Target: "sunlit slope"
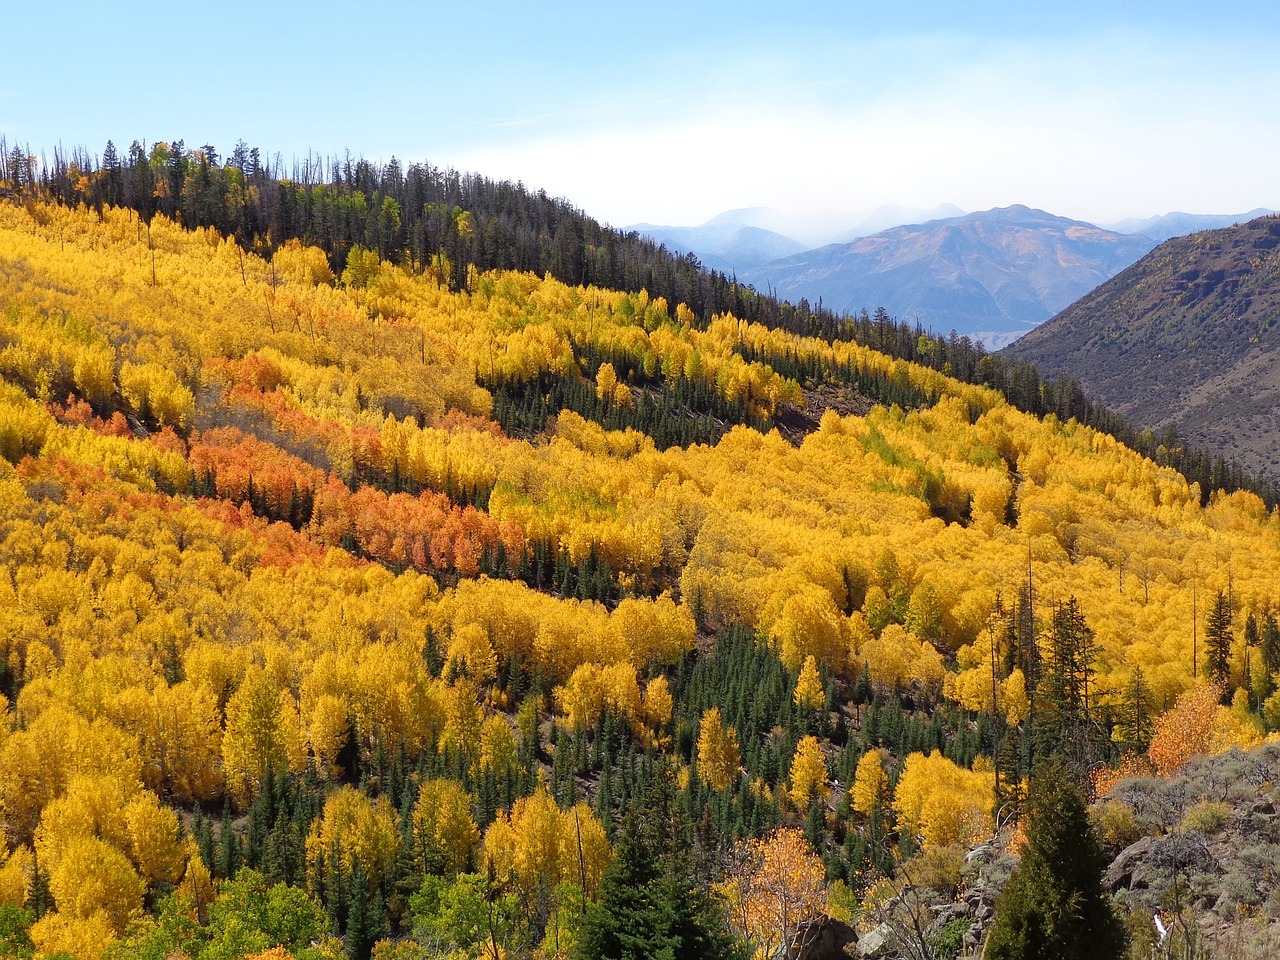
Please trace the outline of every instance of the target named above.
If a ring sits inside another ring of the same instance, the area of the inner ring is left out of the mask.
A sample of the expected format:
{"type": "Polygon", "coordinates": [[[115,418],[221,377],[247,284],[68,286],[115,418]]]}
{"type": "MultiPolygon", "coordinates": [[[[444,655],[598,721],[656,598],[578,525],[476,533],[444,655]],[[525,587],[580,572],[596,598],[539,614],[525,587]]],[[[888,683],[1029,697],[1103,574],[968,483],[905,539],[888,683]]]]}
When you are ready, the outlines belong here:
{"type": "Polygon", "coordinates": [[[668,590],[712,629],[739,620],[784,640],[840,669],[858,664],[865,635],[857,611],[884,591],[899,608],[932,595],[938,625],[915,622],[945,656],[980,637],[997,591],[1015,594],[1031,553],[1036,594],[1045,605],[1076,594],[1103,648],[1103,676],[1140,662],[1167,696],[1190,680],[1192,595],[1229,587],[1242,608],[1262,615],[1275,604],[1276,527],[1252,496],[1234,495],[1201,510],[1182,479],[1086,428],[1033,420],[986,392],[851,345],[808,341],[723,318],[697,331],[678,306],[513,274],[473,276],[470,294],[448,294],[430,277],[374,263],[333,283],[318,252],[286,247],[268,263],[203,230],[190,233],[157,219],[148,230],[123,212],[99,224],[91,213],[39,207],[36,217],[10,206],[3,211],[4,375],[35,399],[14,401],[7,455],[60,453],[176,495],[215,495],[294,526],[309,544],[350,547],[366,558],[448,575],[525,573],[554,589],[555,557],[576,568],[592,555],[604,561],[618,586],[642,595],[668,590]],[[940,399],[932,408],[908,413],[878,409],[866,418],[828,417],[798,448],[742,427],[713,447],[655,449],[643,434],[608,432],[569,413],[532,441],[509,439],[492,422],[490,393],[476,382],[577,376],[590,349],[635,365],[634,385],[593,383],[604,403],[624,407],[648,382],[686,376],[765,416],[799,397],[800,386],[741,354],[745,342],[760,356],[798,356],[881,369],[940,399]],[[97,420],[118,409],[137,413],[152,435],[112,441],[127,454],[93,453],[110,428],[78,426],[71,407],[56,421],[35,400],[65,401],[69,393],[88,401],[97,420]]]}
{"type": "MultiPolygon", "coordinates": [[[[335,785],[359,769],[382,790],[415,764],[453,779],[422,783],[404,840],[479,864],[480,818],[493,860],[518,888],[558,877],[593,888],[609,852],[590,809],[573,815],[590,844],[587,867],[519,857],[535,808],[561,816],[539,784],[540,723],[552,712],[566,731],[587,728],[607,711],[647,750],[692,765],[694,731],[670,689],[695,645],[738,624],[757,630],[821,703],[818,669],[839,686],[867,669],[872,683],[989,711],[997,596],[1010,605],[1030,572],[1038,619],[1074,595],[1097,639],[1093,704],[1108,704],[1138,665],[1160,704],[1192,682],[1193,622],[1219,590],[1261,622],[1280,604],[1278,524],[1249,493],[1214,498],[1206,509],[1181,477],[1087,428],[1022,415],[993,393],[849,344],[806,340],[720,316],[702,330],[682,305],[514,274],[471,275],[465,293],[447,293],[433,271],[396,268],[356,250],[338,279],[318,251],[288,244],[267,261],[213,234],[126,214],[0,205],[0,708],[1,903],[25,903],[38,861],[55,907],[31,928],[40,952],[95,958],[162,889],[208,898],[213,849],[176,831],[196,802],[242,812],[282,777],[313,777],[324,800],[296,830],[295,868],[319,884],[327,848],[369,850],[363,875],[388,877],[398,822],[386,799],[335,785]],[[898,397],[915,409],[877,406],[865,418],[828,412],[797,445],[761,429],[818,386],[898,397]],[[715,443],[654,442],[658,410],[715,443]],[[462,811],[448,837],[429,833],[448,793],[462,811]],[[545,411],[549,396],[566,396],[578,411],[545,411]]],[[[1021,673],[996,656],[997,710],[1017,720],[1027,701],[1021,673]]],[[[746,794],[778,813],[788,754],[746,794]]],[[[1264,658],[1240,645],[1230,651],[1227,680],[1241,685],[1264,658]]],[[[574,782],[558,750],[550,777],[574,782]]]]}

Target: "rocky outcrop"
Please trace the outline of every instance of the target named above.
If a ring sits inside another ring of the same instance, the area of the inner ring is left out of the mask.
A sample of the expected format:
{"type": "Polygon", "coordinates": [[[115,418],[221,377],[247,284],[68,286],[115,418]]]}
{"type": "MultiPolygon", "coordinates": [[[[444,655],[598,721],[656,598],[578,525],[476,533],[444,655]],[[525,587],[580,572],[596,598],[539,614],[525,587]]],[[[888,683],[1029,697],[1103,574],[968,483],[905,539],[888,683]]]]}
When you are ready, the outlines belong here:
{"type": "Polygon", "coordinates": [[[800,925],[795,940],[799,947],[795,954],[795,960],[846,960],[857,955],[858,936],[856,930],[847,924],[833,917],[823,916],[816,920],[800,925]]]}

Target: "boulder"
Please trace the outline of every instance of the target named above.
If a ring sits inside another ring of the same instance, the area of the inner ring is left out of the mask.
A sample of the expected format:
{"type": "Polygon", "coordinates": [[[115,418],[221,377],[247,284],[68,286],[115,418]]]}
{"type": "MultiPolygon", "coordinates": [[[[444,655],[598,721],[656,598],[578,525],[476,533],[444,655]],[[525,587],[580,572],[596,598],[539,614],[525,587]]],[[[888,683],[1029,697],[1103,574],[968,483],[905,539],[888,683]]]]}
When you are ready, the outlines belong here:
{"type": "Polygon", "coordinates": [[[817,919],[800,925],[794,941],[800,947],[795,954],[796,960],[845,960],[856,955],[857,933],[851,926],[837,919],[825,915],[817,919]]]}
{"type": "Polygon", "coordinates": [[[892,928],[887,924],[882,924],[860,937],[857,946],[857,955],[865,960],[877,960],[877,958],[886,958],[890,956],[894,939],[892,928]]]}
{"type": "Polygon", "coordinates": [[[1111,864],[1105,876],[1104,882],[1107,889],[1113,893],[1123,889],[1145,888],[1148,884],[1149,861],[1156,846],[1156,837],[1143,837],[1123,850],[1111,864]]]}

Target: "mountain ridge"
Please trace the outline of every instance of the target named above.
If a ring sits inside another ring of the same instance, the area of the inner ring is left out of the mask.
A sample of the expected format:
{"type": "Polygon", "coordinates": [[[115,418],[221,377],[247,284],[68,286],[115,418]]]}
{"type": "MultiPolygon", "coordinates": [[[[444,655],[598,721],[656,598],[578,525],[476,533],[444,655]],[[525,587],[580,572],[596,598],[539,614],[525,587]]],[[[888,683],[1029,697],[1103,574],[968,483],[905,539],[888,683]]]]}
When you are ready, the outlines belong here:
{"type": "Polygon", "coordinates": [[[962,216],[896,227],[846,244],[835,244],[781,260],[745,274],[748,281],[788,299],[810,298],[838,311],[852,312],[868,306],[884,305],[893,313],[940,332],[952,329],[997,345],[1025,332],[1145,253],[1154,244],[1145,238],[1126,236],[1019,204],[962,216]]]}
{"type": "Polygon", "coordinates": [[[1235,214],[1194,214],[1177,211],[1147,218],[1131,218],[1112,224],[1101,225],[1106,229],[1125,234],[1141,234],[1159,242],[1179,236],[1208,229],[1215,229],[1235,225],[1278,212],[1271,209],[1259,207],[1245,213],[1235,214]]]}
{"type": "Polygon", "coordinates": [[[1172,427],[1195,443],[1237,457],[1245,466],[1273,477],[1280,474],[1280,413],[1280,326],[1280,217],[1268,216],[1237,226],[1170,239],[1145,257],[1003,351],[1009,358],[1034,363],[1044,376],[1065,374],[1078,380],[1088,392],[1130,419],[1158,430],[1172,427]]]}

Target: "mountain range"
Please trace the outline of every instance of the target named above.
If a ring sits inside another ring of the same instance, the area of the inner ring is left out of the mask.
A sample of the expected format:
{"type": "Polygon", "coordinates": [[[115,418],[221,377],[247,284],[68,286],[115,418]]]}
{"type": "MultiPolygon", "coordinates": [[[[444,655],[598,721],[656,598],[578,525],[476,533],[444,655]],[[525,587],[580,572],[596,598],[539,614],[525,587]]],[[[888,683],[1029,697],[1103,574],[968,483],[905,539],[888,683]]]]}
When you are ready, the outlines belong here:
{"type": "Polygon", "coordinates": [[[1199,231],[1223,228],[1248,221],[1275,212],[1265,208],[1257,208],[1246,213],[1238,214],[1192,214],[1180,212],[1173,212],[1160,216],[1143,219],[1127,219],[1114,224],[1104,225],[1106,229],[1125,234],[1141,234],[1157,242],[1199,231]]]}
{"type": "Polygon", "coordinates": [[[745,272],[745,279],[788,300],[804,297],[844,313],[884,305],[892,315],[939,332],[956,331],[992,345],[1001,345],[1023,334],[1146,253],[1155,244],[1145,237],[1124,235],[1019,205],[919,224],[894,227],[871,236],[802,253],[745,272]]]}
{"type": "Polygon", "coordinates": [[[1248,469],[1272,478],[1280,476],[1280,315],[1280,217],[1268,216],[1235,226],[1171,239],[1006,349],[1008,357],[1033,363],[1045,378],[1063,373],[1076,379],[1093,396],[1137,423],[1159,430],[1173,425],[1186,439],[1235,459],[1248,469]]]}
{"type": "Polygon", "coordinates": [[[759,207],[727,212],[699,227],[664,227],[642,224],[631,227],[677,251],[695,253],[703,264],[794,302],[804,299],[848,314],[883,306],[894,316],[941,333],[955,331],[996,348],[1013,341],[1116,274],[1171,235],[1239,222],[1268,211],[1222,215],[1172,213],[1144,220],[1127,220],[1109,229],[1018,205],[962,215],[952,206],[929,212],[949,215],[906,224],[913,211],[887,207],[840,231],[827,219],[828,235],[840,241],[809,249],[784,230],[815,226],[816,219],[796,220],[759,207]],[[870,228],[896,220],[900,224],[873,232],[870,228]]]}
{"type": "Polygon", "coordinates": [[[693,252],[706,266],[732,274],[790,255],[834,243],[845,243],[898,225],[964,215],[964,211],[950,203],[930,209],[913,208],[900,205],[886,205],[862,214],[830,213],[810,215],[788,215],[767,207],[742,208],[723,212],[700,226],[670,226],[639,223],[624,228],[644,234],[681,253],[693,252]]]}

